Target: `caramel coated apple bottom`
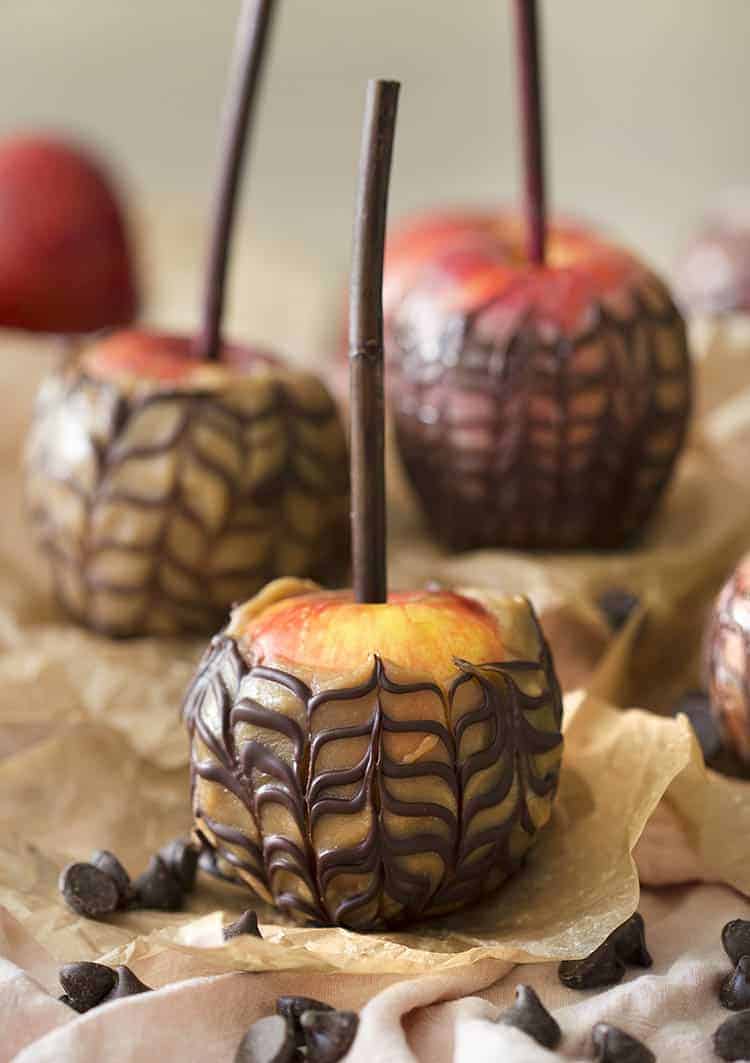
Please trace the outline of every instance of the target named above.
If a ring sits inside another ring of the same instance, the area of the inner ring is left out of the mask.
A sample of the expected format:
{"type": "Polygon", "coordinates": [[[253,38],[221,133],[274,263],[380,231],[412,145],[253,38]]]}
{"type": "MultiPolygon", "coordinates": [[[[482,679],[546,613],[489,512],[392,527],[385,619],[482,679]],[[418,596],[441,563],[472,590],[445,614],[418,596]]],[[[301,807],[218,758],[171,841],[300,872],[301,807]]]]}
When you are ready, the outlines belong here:
{"type": "Polygon", "coordinates": [[[552,812],[562,753],[560,693],[549,652],[532,607],[526,599],[476,592],[423,592],[390,595],[388,605],[354,604],[349,592],[324,592],[307,582],[279,580],[234,612],[229,627],[214,639],[186,696],[184,712],[191,740],[193,809],[196,833],[213,849],[218,869],[298,921],[363,930],[402,925],[462,907],[497,889],[518,867],[552,812]]]}
{"type": "Polygon", "coordinates": [[[257,366],[246,374],[218,365],[199,364],[184,381],[113,375],[81,356],[45,382],[40,392],[26,455],[27,502],[35,536],[48,559],[59,599],[72,617],[101,633],[118,636],[216,630],[233,602],[244,599],[280,573],[340,579],[348,540],[348,480],[345,437],[334,403],[315,376],[276,365],[257,366]]]}

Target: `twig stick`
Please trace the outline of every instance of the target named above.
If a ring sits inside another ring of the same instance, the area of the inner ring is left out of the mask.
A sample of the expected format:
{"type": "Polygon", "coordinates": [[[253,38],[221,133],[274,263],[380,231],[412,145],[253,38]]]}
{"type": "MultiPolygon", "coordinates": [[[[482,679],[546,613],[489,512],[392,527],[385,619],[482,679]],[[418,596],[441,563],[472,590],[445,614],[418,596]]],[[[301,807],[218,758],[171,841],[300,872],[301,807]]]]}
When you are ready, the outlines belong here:
{"type": "Polygon", "coordinates": [[[234,51],[222,121],[219,171],[215,190],[214,209],[210,246],[206,266],[201,329],[196,340],[196,353],[201,359],[216,360],[220,357],[222,319],[225,299],[225,284],[237,195],[246,153],[245,148],[252,123],[269,32],[276,0],[244,0],[236,32],[234,51]]]}
{"type": "Polygon", "coordinates": [[[349,335],[351,403],[351,505],[353,582],[355,601],[377,603],[387,601],[384,425],[382,284],[388,192],[399,88],[398,82],[378,80],[368,84],[360,157],[350,289],[349,335]]]}
{"type": "Polygon", "coordinates": [[[534,264],[543,265],[545,258],[546,220],[544,157],[544,134],[541,93],[541,74],[539,56],[539,35],[536,0],[515,0],[517,70],[518,78],[523,141],[527,259],[534,264]]]}

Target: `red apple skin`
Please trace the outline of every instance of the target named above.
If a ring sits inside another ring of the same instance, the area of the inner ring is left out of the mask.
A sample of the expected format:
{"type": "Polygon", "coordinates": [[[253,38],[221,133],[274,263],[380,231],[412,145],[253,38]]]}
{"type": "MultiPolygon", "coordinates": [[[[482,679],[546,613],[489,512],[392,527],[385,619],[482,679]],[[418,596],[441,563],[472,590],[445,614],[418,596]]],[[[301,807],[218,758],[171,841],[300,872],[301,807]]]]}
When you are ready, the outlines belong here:
{"type": "Polygon", "coordinates": [[[0,326],[45,333],[75,334],[91,332],[129,323],[137,313],[138,300],[130,240],[118,195],[106,170],[84,149],[51,137],[19,135],[0,142],[0,326]]]}
{"type": "Polygon", "coordinates": [[[418,272],[391,312],[388,329],[390,398],[399,450],[434,533],[452,549],[503,547],[530,549],[620,548],[638,540],[669,482],[685,437],[692,403],[692,372],[683,321],[665,285],[631,254],[578,227],[549,227],[546,264],[540,267],[524,261],[521,226],[512,221],[493,236],[485,231],[451,242],[419,263],[418,272]]]}
{"type": "Polygon", "coordinates": [[[118,332],[83,349],[43,383],[26,452],[26,492],[33,533],[49,562],[58,599],[75,620],[101,633],[117,637],[213,630],[224,621],[231,605],[280,575],[311,576],[337,581],[345,574],[348,540],[348,483],[345,433],[334,403],[317,376],[285,365],[266,351],[226,343],[217,362],[198,361],[192,337],[135,330],[118,332]]]}

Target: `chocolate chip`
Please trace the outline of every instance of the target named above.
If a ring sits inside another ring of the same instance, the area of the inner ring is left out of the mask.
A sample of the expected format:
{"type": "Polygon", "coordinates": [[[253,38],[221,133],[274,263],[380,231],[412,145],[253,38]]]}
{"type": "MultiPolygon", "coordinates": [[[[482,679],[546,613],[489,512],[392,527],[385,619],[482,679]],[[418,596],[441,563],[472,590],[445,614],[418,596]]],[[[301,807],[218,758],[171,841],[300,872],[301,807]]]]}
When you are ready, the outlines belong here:
{"type": "Polygon", "coordinates": [[[108,875],[116,884],[120,901],[120,906],[125,906],[130,900],[133,892],[129,874],[115,855],[106,850],[96,850],[92,855],[90,863],[108,875]]]}
{"type": "Polygon", "coordinates": [[[673,716],[682,713],[686,715],[693,729],[706,761],[711,761],[722,752],[722,737],[715,717],[711,709],[709,697],[704,691],[695,690],[684,693],[673,706],[671,711],[673,716]]]}
{"type": "Polygon", "coordinates": [[[328,1012],[336,1010],[329,1005],[316,999],[303,996],[288,995],[277,998],[276,1005],[276,1012],[286,1020],[291,1030],[297,1045],[302,1046],[306,1042],[300,1020],[305,1011],[328,1012]]]}
{"type": "Polygon", "coordinates": [[[745,1010],[729,1017],[718,1027],[714,1034],[713,1040],[715,1052],[721,1059],[729,1061],[744,1060],[750,1058],[750,1011],[745,1010]]]}
{"type": "Polygon", "coordinates": [[[558,967],[558,978],[566,987],[581,990],[599,988],[619,982],[625,973],[626,965],[649,967],[653,962],[645,944],[645,925],[641,915],[636,912],[610,934],[606,940],[590,955],[580,960],[564,961],[558,967]]]}
{"type": "Polygon", "coordinates": [[[737,964],[742,956],[750,955],[750,921],[742,919],[736,919],[726,923],[722,930],[721,938],[723,946],[727,954],[734,964],[737,964]]]}
{"type": "Polygon", "coordinates": [[[307,1063],[337,1063],[348,1051],[355,1037],[359,1021],[357,1013],[346,1011],[317,1011],[312,1010],[303,1012],[299,1020],[305,1039],[307,1063]]]}
{"type": "Polygon", "coordinates": [[[115,911],[119,903],[119,893],[115,882],[108,874],[91,864],[78,862],[68,865],[62,872],[59,879],[59,889],[67,905],[77,914],[94,919],[99,919],[115,911]]]}
{"type": "Polygon", "coordinates": [[[604,591],[597,597],[597,605],[605,615],[612,630],[616,633],[624,626],[631,613],[639,604],[639,598],[627,590],[620,588],[612,588],[604,591]]]}
{"type": "Polygon", "coordinates": [[[151,991],[151,988],[145,984],[126,966],[117,966],[113,972],[116,979],[116,983],[111,991],[102,1002],[107,1002],[151,991]]]}
{"type": "Polygon", "coordinates": [[[553,1049],[559,1044],[561,1037],[561,1030],[558,1023],[543,1005],[534,989],[527,985],[518,985],[515,990],[515,1003],[497,1018],[497,1022],[518,1028],[544,1047],[553,1049]]]}
{"type": "Polygon", "coordinates": [[[646,1045],[617,1027],[604,1023],[597,1023],[592,1029],[592,1038],[596,1054],[595,1059],[597,1063],[655,1063],[656,1057],[646,1045]]]}
{"type": "Polygon", "coordinates": [[[135,881],[135,894],[138,904],[144,908],[166,911],[175,911],[181,908],[183,900],[183,891],[179,881],[159,855],[155,855],[150,861],[146,871],[135,881]]]}
{"type": "Polygon", "coordinates": [[[77,1011],[81,1013],[87,1009],[77,1007],[71,998],[66,994],[62,994],[57,998],[59,1002],[63,1003],[72,1009],[77,1011]]]}
{"type": "Polygon", "coordinates": [[[258,926],[257,914],[254,910],[248,909],[237,920],[223,928],[223,939],[226,941],[239,936],[246,935],[254,936],[258,938],[263,938],[258,926]]]}
{"type": "Polygon", "coordinates": [[[652,966],[653,960],[647,948],[645,938],[645,924],[640,912],[636,912],[610,935],[617,955],[626,965],[637,966],[647,968],[652,966]]]}
{"type": "Polygon", "coordinates": [[[723,982],[720,989],[719,998],[722,1006],[730,1010],[737,1011],[750,1008],[750,956],[742,956],[737,963],[735,969],[723,982]]]}
{"type": "Polygon", "coordinates": [[[93,962],[84,961],[64,965],[59,972],[59,981],[72,1006],[79,1012],[84,1012],[100,1003],[116,986],[117,976],[109,966],[93,962]]]}
{"type": "Polygon", "coordinates": [[[178,838],[159,849],[159,855],[169,869],[179,882],[183,891],[190,892],[194,888],[197,870],[199,853],[198,848],[183,838],[178,838]]]}
{"type": "Polygon", "coordinates": [[[278,1015],[272,1015],[258,1020],[249,1028],[239,1045],[233,1063],[292,1063],[296,1056],[296,1048],[293,1036],[284,1018],[278,1015]]]}
{"type": "Polygon", "coordinates": [[[588,956],[579,960],[562,961],[558,968],[558,976],[561,983],[569,988],[580,990],[599,988],[615,984],[620,981],[625,972],[625,963],[616,955],[610,939],[608,939],[588,956]]]}

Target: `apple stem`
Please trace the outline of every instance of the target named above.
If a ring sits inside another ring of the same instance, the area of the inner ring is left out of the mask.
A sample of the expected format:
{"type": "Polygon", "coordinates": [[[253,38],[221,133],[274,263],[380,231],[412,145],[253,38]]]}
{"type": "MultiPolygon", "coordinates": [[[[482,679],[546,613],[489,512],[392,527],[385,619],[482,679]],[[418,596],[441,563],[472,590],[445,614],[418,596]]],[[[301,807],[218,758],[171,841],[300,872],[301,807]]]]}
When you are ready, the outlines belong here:
{"type": "Polygon", "coordinates": [[[221,328],[225,297],[225,285],[233,224],[247,141],[258,94],[257,89],[261,74],[276,0],[243,0],[235,37],[235,45],[221,125],[220,161],[215,192],[213,220],[206,270],[201,330],[196,338],[196,354],[202,360],[219,360],[221,345],[221,328]]]}
{"type": "Polygon", "coordinates": [[[539,32],[536,0],[515,0],[516,49],[524,160],[526,235],[527,256],[530,262],[540,265],[544,265],[546,230],[544,151],[544,136],[541,91],[541,74],[539,56],[539,32]]]}
{"type": "Polygon", "coordinates": [[[351,405],[351,517],[353,584],[355,600],[362,603],[381,603],[387,600],[384,398],[383,374],[384,355],[382,289],[388,193],[399,89],[399,82],[373,79],[368,85],[362,133],[354,230],[350,288],[349,333],[351,405]]]}

